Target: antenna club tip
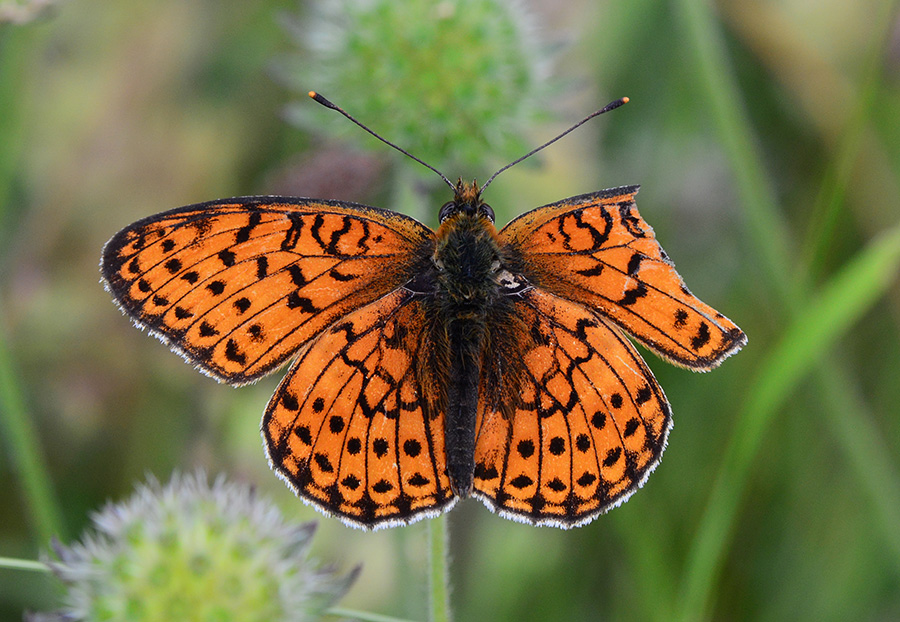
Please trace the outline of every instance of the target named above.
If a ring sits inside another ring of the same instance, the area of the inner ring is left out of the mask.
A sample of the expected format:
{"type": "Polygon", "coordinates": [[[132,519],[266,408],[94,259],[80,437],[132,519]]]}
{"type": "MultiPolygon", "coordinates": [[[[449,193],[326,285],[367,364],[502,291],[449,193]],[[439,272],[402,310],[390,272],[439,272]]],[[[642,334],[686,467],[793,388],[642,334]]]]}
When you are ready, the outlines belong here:
{"type": "Polygon", "coordinates": [[[315,91],[309,91],[308,96],[318,103],[324,106],[336,110],[340,109],[319,93],[315,91]]]}
{"type": "Polygon", "coordinates": [[[622,97],[621,100],[623,104],[628,103],[630,100],[630,98],[628,97],[622,97]]]}

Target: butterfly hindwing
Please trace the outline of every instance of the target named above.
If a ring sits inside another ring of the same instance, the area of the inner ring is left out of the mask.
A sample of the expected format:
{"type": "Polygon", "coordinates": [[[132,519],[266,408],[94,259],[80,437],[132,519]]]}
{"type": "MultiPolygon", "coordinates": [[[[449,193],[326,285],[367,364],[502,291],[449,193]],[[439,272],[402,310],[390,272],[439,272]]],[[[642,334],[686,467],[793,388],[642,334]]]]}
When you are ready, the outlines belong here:
{"type": "Polygon", "coordinates": [[[272,466],[303,499],[353,525],[371,528],[407,523],[446,510],[456,502],[446,472],[443,413],[428,407],[427,396],[435,391],[426,362],[428,342],[423,333],[427,324],[421,300],[402,287],[338,321],[302,350],[270,402],[263,419],[263,436],[272,466]]]}
{"type": "Polygon", "coordinates": [[[246,197],[211,202],[176,209],[137,222],[116,234],[105,246],[101,267],[107,286],[125,312],[141,326],[147,327],[209,375],[234,384],[249,382],[279,367],[306,342],[336,319],[390,291],[410,278],[416,248],[434,234],[415,220],[390,211],[334,201],[270,197],[246,197]]]}
{"type": "Polygon", "coordinates": [[[515,219],[500,232],[501,238],[509,244],[520,261],[523,274],[536,286],[594,309],[620,326],[643,344],[671,362],[700,371],[710,370],[746,343],[746,336],[735,324],[690,293],[668,257],[656,240],[652,229],[641,217],[633,199],[639,188],[634,185],[571,198],[531,211],[515,219]]]}
{"type": "Polygon", "coordinates": [[[505,516],[526,522],[567,527],[580,525],[626,500],[642,483],[660,460],[671,424],[671,412],[663,392],[639,354],[617,327],[583,306],[534,288],[518,296],[514,306],[527,327],[520,339],[522,369],[516,384],[499,387],[483,385],[476,445],[475,495],[505,516]],[[512,412],[503,413],[502,404],[513,404],[512,412]]]}

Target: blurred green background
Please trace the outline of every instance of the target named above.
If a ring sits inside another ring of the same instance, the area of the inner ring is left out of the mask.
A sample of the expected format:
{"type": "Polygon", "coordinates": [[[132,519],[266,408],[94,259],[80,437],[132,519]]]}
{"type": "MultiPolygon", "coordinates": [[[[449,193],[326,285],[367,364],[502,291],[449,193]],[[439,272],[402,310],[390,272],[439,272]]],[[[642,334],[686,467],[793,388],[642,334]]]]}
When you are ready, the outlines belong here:
{"type": "MultiPolygon", "coordinates": [[[[534,146],[611,99],[628,95],[632,103],[578,131],[537,158],[500,176],[487,195],[501,224],[529,209],[570,195],[640,182],[639,208],[694,293],[741,325],[750,345],[711,374],[695,375],[646,356],[673,405],[675,424],[664,459],[644,488],[622,507],[573,532],[534,528],[498,518],[472,500],[450,513],[452,603],[458,620],[793,620],[900,619],[900,287],[900,24],[894,2],[719,0],[628,1],[526,0],[515,5],[530,13],[551,63],[542,79],[544,113],[518,138],[534,146]]],[[[97,265],[103,244],[116,230],[141,217],[180,205],[233,195],[281,193],[330,196],[386,206],[403,205],[401,184],[422,184],[415,162],[400,163],[350,126],[342,142],[286,124],[284,108],[300,97],[276,78],[275,60],[298,51],[278,17],[288,11],[302,24],[314,2],[119,1],[67,0],[25,23],[0,23],[0,468],[0,556],[36,559],[51,532],[70,540],[86,526],[91,509],[128,494],[148,472],[165,481],[174,469],[203,468],[254,484],[293,517],[321,521],[314,554],[348,569],[361,562],[364,571],[342,606],[415,619],[427,617],[425,524],[373,533],[351,530],[301,504],[268,469],[259,437],[259,419],[278,377],[236,391],[202,376],[122,317],[100,285],[97,265]]],[[[55,587],[43,574],[0,569],[0,620],[55,606],[55,587]]],[[[369,95],[410,99],[409,91],[374,83],[342,85],[346,95],[299,83],[296,90],[317,89],[381,129],[348,101],[369,95]]],[[[517,154],[505,149],[445,174],[486,176],[517,154]]],[[[437,78],[480,93],[480,74],[462,72],[437,78]]],[[[419,217],[434,226],[446,188],[419,217]]],[[[0,17],[27,12],[26,2],[0,2],[0,17]]],[[[300,100],[326,126],[335,114],[300,100]]],[[[500,123],[502,107],[485,116],[484,124],[500,123]]],[[[454,49],[465,55],[468,42],[455,39],[454,49]]]]}

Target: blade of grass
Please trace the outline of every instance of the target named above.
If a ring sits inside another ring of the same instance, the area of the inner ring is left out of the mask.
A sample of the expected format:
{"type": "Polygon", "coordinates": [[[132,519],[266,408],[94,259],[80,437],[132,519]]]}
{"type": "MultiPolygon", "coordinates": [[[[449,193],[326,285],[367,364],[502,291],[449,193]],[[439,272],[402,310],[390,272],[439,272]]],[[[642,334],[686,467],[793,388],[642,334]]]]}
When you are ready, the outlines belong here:
{"type": "MultiPolygon", "coordinates": [[[[801,379],[811,371],[840,337],[879,299],[896,279],[900,266],[900,224],[871,243],[833,277],[809,308],[800,313],[761,365],[747,392],[748,398],[739,414],[737,427],[730,439],[722,465],[688,559],[685,596],[680,613],[683,620],[703,619],[706,611],[709,589],[734,524],[733,519],[754,458],[770,421],[801,379]]],[[[859,468],[877,473],[882,513],[894,517],[891,521],[895,527],[900,519],[900,493],[889,464],[884,464],[880,457],[887,452],[872,451],[882,444],[867,426],[865,418],[854,417],[855,411],[843,412],[841,428],[864,425],[865,434],[850,433],[858,447],[852,454],[863,461],[859,468]]],[[[900,534],[894,527],[892,544],[900,554],[900,534]]]]}
{"type": "Polygon", "coordinates": [[[36,533],[41,545],[47,544],[54,535],[64,538],[62,516],[53,491],[47,467],[43,459],[43,453],[37,440],[37,435],[27,412],[6,340],[6,332],[0,324],[0,428],[6,438],[10,463],[19,476],[36,533]]]}
{"type": "MultiPolygon", "coordinates": [[[[48,470],[31,420],[27,412],[7,339],[8,332],[0,316],[0,434],[5,437],[10,464],[19,477],[32,520],[32,526],[41,544],[47,544],[53,535],[64,536],[62,515],[53,492],[48,470]]],[[[8,231],[13,217],[9,211],[23,146],[21,116],[23,83],[28,49],[23,28],[0,28],[0,103],[0,136],[5,137],[0,142],[0,241],[5,241],[13,234],[8,231]]],[[[0,252],[0,262],[8,259],[0,252]]],[[[0,274],[7,268],[1,265],[0,274]]],[[[0,300],[0,314],[4,307],[0,300]]]]}

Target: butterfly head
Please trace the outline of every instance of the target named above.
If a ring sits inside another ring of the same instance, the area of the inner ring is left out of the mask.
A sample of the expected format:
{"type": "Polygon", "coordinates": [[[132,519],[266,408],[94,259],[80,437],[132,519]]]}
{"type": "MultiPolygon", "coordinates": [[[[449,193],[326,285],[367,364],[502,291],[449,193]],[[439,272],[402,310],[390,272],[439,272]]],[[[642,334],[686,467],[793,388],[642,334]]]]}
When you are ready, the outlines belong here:
{"type": "Polygon", "coordinates": [[[493,224],[495,217],[493,209],[481,200],[481,191],[476,181],[468,183],[459,178],[454,188],[454,199],[443,205],[439,213],[439,221],[443,223],[455,215],[464,214],[471,216],[481,216],[486,218],[493,224]]]}

